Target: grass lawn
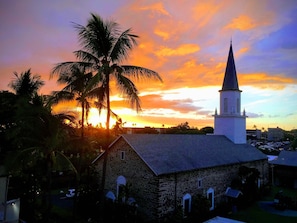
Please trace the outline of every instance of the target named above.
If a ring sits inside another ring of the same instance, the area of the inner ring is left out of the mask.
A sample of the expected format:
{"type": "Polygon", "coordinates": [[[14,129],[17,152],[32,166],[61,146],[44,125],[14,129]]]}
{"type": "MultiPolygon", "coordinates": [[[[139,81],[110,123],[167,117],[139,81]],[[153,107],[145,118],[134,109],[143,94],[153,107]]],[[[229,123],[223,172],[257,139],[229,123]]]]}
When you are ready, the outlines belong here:
{"type": "MultiPolygon", "coordinates": [[[[258,204],[258,202],[256,202],[250,207],[243,210],[239,210],[239,211],[230,215],[229,218],[249,223],[261,223],[265,222],[270,223],[296,223],[297,221],[297,217],[281,216],[282,215],[273,214],[262,209],[258,204]]],[[[277,187],[273,187],[270,194],[262,199],[260,200],[267,201],[273,201],[274,197],[274,196],[279,190],[283,190],[284,194],[293,198],[297,199],[297,189],[293,190],[277,187]]]]}

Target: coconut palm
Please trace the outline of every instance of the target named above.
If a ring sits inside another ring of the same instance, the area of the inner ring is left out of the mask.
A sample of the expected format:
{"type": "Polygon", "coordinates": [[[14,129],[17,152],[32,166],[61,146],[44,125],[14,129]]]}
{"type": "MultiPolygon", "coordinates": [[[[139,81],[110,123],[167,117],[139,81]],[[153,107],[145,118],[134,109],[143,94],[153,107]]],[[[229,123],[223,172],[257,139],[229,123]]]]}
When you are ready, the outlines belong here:
{"type": "Polygon", "coordinates": [[[36,74],[32,76],[31,69],[28,69],[28,70],[19,74],[17,72],[13,72],[16,77],[14,80],[9,83],[9,86],[15,91],[16,95],[22,97],[26,97],[30,102],[40,88],[41,87],[44,85],[44,81],[41,80],[41,76],[36,74]]]}
{"type": "Polygon", "coordinates": [[[153,79],[161,81],[162,80],[158,73],[150,69],[142,67],[130,65],[120,65],[124,60],[128,58],[129,53],[137,43],[138,36],[132,33],[131,28],[124,31],[120,30],[119,24],[113,21],[103,20],[99,15],[91,13],[91,17],[88,21],[86,26],[75,24],[73,25],[78,32],[79,39],[82,49],[74,52],[79,61],[77,62],[66,62],[58,64],[54,67],[52,73],[60,73],[70,68],[74,64],[87,68],[94,73],[91,83],[93,85],[97,85],[101,90],[98,96],[99,100],[103,102],[107,107],[106,126],[106,133],[107,143],[105,147],[105,154],[102,178],[102,189],[104,189],[105,179],[105,171],[108,151],[109,139],[109,129],[111,112],[110,105],[110,82],[114,80],[118,89],[128,100],[133,108],[137,111],[141,111],[140,100],[138,96],[138,91],[132,80],[132,78],[138,79],[143,78],[153,79]]]}
{"type": "Polygon", "coordinates": [[[60,84],[67,84],[61,91],[56,91],[52,92],[53,97],[52,99],[53,103],[58,103],[62,101],[69,101],[76,100],[81,106],[82,111],[81,114],[81,138],[84,138],[84,133],[85,117],[87,120],[88,116],[89,110],[91,106],[87,98],[94,98],[97,93],[97,89],[90,85],[90,82],[93,76],[91,72],[86,73],[85,68],[77,64],[73,64],[67,68],[69,69],[64,69],[59,73],[59,77],[57,81],[60,84]]]}
{"type": "MultiPolygon", "coordinates": [[[[42,189],[43,204],[46,209],[45,214],[47,214],[51,206],[51,200],[50,196],[51,186],[51,174],[53,170],[67,170],[72,169],[76,174],[76,170],[70,161],[62,152],[68,145],[67,138],[69,138],[69,127],[64,124],[64,120],[74,121],[74,117],[67,114],[61,114],[53,115],[46,96],[41,96],[37,93],[43,82],[38,75],[32,76],[30,70],[20,74],[15,73],[16,79],[11,82],[10,85],[20,100],[15,100],[13,118],[13,126],[7,130],[7,137],[13,139],[14,147],[14,152],[7,155],[6,164],[6,171],[14,176],[18,175],[22,176],[27,175],[27,179],[34,178],[33,183],[38,182],[37,185],[30,185],[30,191],[34,192],[34,196],[36,196],[36,186],[42,189]]],[[[26,191],[26,194],[30,193],[26,191]]]]}
{"type": "Polygon", "coordinates": [[[62,73],[71,69],[73,65],[83,67],[95,73],[91,84],[98,85],[101,89],[101,94],[98,96],[100,100],[105,102],[107,109],[106,129],[109,129],[110,117],[110,81],[115,80],[117,87],[123,94],[137,111],[141,111],[140,101],[138,95],[138,90],[130,78],[134,78],[138,79],[143,78],[155,79],[161,81],[162,80],[158,73],[152,70],[142,67],[130,65],[120,65],[123,60],[127,58],[129,53],[137,43],[138,36],[132,33],[130,28],[122,32],[121,32],[117,23],[112,21],[105,21],[98,15],[92,13],[90,18],[86,26],[75,24],[75,28],[78,30],[79,39],[83,49],[74,52],[79,61],[77,62],[66,62],[58,63],[53,69],[51,74],[62,73]]]}
{"type": "Polygon", "coordinates": [[[17,135],[20,141],[19,145],[23,147],[12,156],[8,156],[8,161],[7,166],[10,173],[14,175],[17,174],[26,175],[28,179],[33,179],[29,182],[35,183],[30,190],[34,195],[39,188],[40,190],[40,194],[42,198],[42,212],[44,215],[44,221],[48,220],[51,208],[51,195],[52,173],[54,171],[64,171],[69,170],[73,171],[77,177],[77,173],[76,169],[68,158],[64,155],[63,151],[68,147],[70,139],[67,126],[65,126],[61,120],[73,120],[74,117],[60,114],[58,115],[52,115],[48,109],[44,107],[31,105],[21,106],[18,110],[16,120],[21,119],[21,121],[17,121],[18,126],[16,128],[17,135]]]}

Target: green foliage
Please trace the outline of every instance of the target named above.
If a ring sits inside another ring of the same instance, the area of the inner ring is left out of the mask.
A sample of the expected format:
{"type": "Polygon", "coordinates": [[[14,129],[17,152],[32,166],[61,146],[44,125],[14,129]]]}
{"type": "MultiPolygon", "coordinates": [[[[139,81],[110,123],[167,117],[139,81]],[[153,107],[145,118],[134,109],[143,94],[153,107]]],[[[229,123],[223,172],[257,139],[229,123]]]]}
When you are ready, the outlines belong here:
{"type": "Polygon", "coordinates": [[[257,200],[259,191],[258,192],[257,182],[260,175],[260,172],[255,168],[250,168],[245,166],[241,166],[239,169],[238,174],[240,180],[235,184],[236,181],[233,181],[233,186],[235,185],[238,187],[235,189],[239,189],[243,193],[242,204],[246,205],[251,203],[256,200],[257,200]]]}
{"type": "Polygon", "coordinates": [[[291,143],[291,147],[293,150],[297,150],[297,135],[291,143]]]}
{"type": "Polygon", "coordinates": [[[201,134],[205,135],[206,134],[210,134],[214,131],[212,127],[205,127],[200,129],[200,130],[197,128],[192,128],[190,127],[188,122],[183,122],[185,123],[181,123],[178,125],[177,126],[166,129],[166,134],[201,134]]]}

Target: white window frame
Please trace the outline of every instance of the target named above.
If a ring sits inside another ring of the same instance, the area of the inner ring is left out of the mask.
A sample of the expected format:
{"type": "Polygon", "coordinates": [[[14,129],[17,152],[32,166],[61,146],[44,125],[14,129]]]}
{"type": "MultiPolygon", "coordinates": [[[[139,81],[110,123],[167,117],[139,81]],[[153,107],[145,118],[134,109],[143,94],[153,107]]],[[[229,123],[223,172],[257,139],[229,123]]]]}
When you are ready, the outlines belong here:
{"type": "Polygon", "coordinates": [[[183,216],[186,217],[188,216],[186,215],[191,212],[192,198],[190,194],[188,193],[184,195],[182,200],[183,216]],[[186,211],[185,209],[185,205],[187,200],[189,201],[188,212],[188,213],[184,212],[186,211]]]}
{"type": "Polygon", "coordinates": [[[209,210],[214,210],[214,189],[213,188],[209,188],[207,191],[207,199],[210,199],[210,195],[211,193],[211,198],[210,203],[211,201],[211,206],[209,210]]]}
{"type": "MultiPolygon", "coordinates": [[[[116,190],[117,192],[116,196],[117,194],[117,199],[119,199],[120,191],[120,187],[122,186],[126,186],[126,178],[123,176],[118,176],[117,179],[117,186],[116,190]]],[[[126,197],[122,198],[124,200],[121,202],[124,202],[125,198],[126,197]]]]}

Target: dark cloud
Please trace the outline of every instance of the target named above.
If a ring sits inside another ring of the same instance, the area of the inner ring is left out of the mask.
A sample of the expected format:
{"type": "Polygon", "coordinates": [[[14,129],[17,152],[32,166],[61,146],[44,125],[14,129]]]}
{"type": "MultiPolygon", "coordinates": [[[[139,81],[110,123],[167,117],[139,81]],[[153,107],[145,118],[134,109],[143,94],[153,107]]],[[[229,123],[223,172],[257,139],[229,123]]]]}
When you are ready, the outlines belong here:
{"type": "Polygon", "coordinates": [[[262,118],[265,116],[263,114],[259,114],[250,112],[247,112],[246,115],[250,118],[262,118]]]}

